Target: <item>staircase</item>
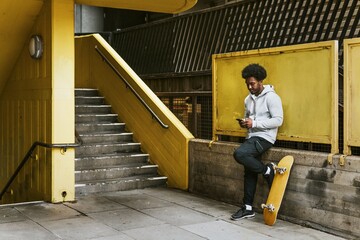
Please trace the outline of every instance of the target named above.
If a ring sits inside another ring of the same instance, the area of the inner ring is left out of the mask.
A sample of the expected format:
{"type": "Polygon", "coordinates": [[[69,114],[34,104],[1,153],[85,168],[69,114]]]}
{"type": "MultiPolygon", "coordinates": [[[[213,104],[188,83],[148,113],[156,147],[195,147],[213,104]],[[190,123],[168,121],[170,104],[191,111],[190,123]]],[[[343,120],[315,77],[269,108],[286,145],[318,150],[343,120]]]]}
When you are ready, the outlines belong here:
{"type": "Polygon", "coordinates": [[[83,145],[77,148],[75,154],[75,187],[76,195],[85,195],[89,193],[127,190],[134,189],[165,185],[167,178],[157,175],[158,166],[149,163],[149,155],[145,153],[141,152],[141,144],[133,141],[133,134],[125,131],[125,123],[118,122],[118,115],[111,112],[111,106],[105,103],[104,97],[101,97],[96,89],[75,89],[75,107],[76,129],[83,141],[83,145]]]}

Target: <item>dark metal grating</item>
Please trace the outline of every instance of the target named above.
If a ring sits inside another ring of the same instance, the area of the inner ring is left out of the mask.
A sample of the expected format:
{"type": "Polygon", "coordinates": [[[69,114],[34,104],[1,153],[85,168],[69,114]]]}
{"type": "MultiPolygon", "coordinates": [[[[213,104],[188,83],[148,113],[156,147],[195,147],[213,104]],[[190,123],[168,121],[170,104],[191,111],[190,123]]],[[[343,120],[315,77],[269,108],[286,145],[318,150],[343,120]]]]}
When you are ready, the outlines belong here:
{"type": "Polygon", "coordinates": [[[112,45],[138,74],[144,75],[206,71],[211,71],[211,54],[256,49],[313,42],[339,39],[340,50],[339,55],[340,67],[342,63],[342,42],[344,38],[360,37],[360,1],[356,0],[341,1],[335,0],[306,0],[302,1],[286,0],[269,0],[251,1],[247,0],[203,11],[175,17],[143,25],[122,30],[113,34],[112,45]]]}
{"type": "MultiPolygon", "coordinates": [[[[337,0],[247,0],[227,5],[171,18],[114,32],[112,40],[112,46],[138,74],[149,81],[158,81],[156,91],[162,91],[162,89],[171,89],[177,86],[172,77],[207,75],[211,74],[212,54],[265,48],[332,40],[339,40],[339,137],[339,151],[343,149],[342,89],[343,75],[343,40],[349,38],[360,37],[360,1],[356,0],[341,1],[337,0]]],[[[173,94],[167,98],[163,95],[163,99],[196,137],[208,139],[212,138],[212,107],[211,96],[207,96],[205,101],[201,103],[202,112],[200,121],[194,121],[194,111],[188,112],[190,118],[185,118],[186,114],[182,112],[176,112],[174,107],[178,104],[177,99],[184,97],[184,93],[177,95],[173,94]]],[[[283,141],[278,141],[275,146],[326,152],[330,152],[330,145],[283,141]]],[[[240,138],[225,136],[220,136],[220,140],[242,141],[240,138]]],[[[360,147],[352,147],[352,155],[360,155],[360,147]]],[[[188,97],[195,100],[194,96],[188,90],[188,97]]]]}

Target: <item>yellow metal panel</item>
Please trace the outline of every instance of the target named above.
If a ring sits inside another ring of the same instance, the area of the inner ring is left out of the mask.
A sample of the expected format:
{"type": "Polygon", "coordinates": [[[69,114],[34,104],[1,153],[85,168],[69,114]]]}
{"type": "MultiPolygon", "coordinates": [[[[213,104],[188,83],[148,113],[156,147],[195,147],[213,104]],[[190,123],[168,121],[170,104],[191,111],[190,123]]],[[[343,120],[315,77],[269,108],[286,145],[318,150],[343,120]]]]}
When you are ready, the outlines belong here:
{"type": "Polygon", "coordinates": [[[247,132],[239,127],[236,118],[242,118],[244,113],[244,99],[248,93],[245,83],[241,76],[242,68],[251,63],[259,63],[267,69],[268,75],[263,84],[275,85],[275,90],[282,99],[284,111],[284,122],[278,133],[278,139],[283,140],[311,142],[331,144],[333,153],[338,152],[337,146],[338,136],[338,110],[337,103],[338,99],[337,66],[337,41],[324,42],[256,50],[213,55],[213,98],[214,110],[213,121],[214,139],[219,135],[245,136],[247,132]]]}
{"type": "Polygon", "coordinates": [[[354,39],[346,39],[344,42],[344,154],[349,155],[351,154],[351,150],[350,146],[355,146],[360,147],[360,127],[359,123],[360,119],[360,107],[359,109],[360,96],[360,38],[356,38],[354,39]]]}
{"type": "Polygon", "coordinates": [[[150,0],[152,1],[146,0],[75,0],[76,3],[81,4],[96,6],[116,8],[136,10],[156,12],[171,13],[177,13],[185,11],[192,7],[196,4],[197,0],[150,0]]]}
{"type": "MultiPolygon", "coordinates": [[[[119,114],[120,119],[125,122],[128,129],[134,133],[134,138],[141,142],[143,150],[150,154],[150,160],[159,165],[159,169],[160,173],[168,177],[168,182],[169,186],[187,190],[188,184],[188,140],[194,137],[186,128],[161,101],[135,73],[130,68],[118,54],[98,35],[82,37],[76,39],[76,71],[80,70],[81,74],[76,73],[76,77],[80,77],[82,87],[96,87],[112,106],[115,112],[119,114]],[[131,91],[126,86],[122,80],[118,77],[102,59],[95,50],[95,44],[109,58],[111,62],[159,117],[164,123],[169,125],[168,129],[162,128],[152,117],[131,91]],[[91,63],[81,61],[86,55],[91,63]],[[85,80],[82,75],[90,77],[85,80]],[[84,73],[89,70],[90,74],[84,73]]],[[[77,82],[75,86],[79,86],[77,82]]]]}

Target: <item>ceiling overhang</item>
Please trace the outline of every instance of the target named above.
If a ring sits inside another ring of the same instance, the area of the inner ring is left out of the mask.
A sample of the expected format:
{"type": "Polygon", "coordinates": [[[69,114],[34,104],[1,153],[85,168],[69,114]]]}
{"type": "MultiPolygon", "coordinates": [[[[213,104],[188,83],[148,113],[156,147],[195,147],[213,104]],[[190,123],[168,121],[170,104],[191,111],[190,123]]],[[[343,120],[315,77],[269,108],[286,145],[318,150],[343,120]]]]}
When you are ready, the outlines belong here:
{"type": "MultiPolygon", "coordinates": [[[[0,44],[2,47],[0,57],[0,95],[19,55],[29,39],[29,34],[43,5],[46,0],[0,0],[0,44]]],[[[192,7],[196,4],[197,0],[74,0],[76,4],[81,4],[102,7],[137,10],[153,12],[172,13],[177,13],[185,11],[192,7]]],[[[61,2],[65,0],[57,0],[61,2]]]]}
{"type": "Polygon", "coordinates": [[[75,0],[75,3],[101,7],[117,8],[122,9],[138,10],[145,11],[153,12],[172,13],[177,13],[185,11],[192,7],[196,4],[197,0],[75,0]]]}

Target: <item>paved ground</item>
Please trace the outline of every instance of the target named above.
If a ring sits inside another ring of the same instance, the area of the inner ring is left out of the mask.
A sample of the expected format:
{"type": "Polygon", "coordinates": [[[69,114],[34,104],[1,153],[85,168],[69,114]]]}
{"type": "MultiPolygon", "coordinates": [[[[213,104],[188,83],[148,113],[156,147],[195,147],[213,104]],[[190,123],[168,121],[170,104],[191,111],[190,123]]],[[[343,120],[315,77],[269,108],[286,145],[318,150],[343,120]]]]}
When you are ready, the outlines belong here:
{"type": "Polygon", "coordinates": [[[45,203],[5,206],[0,207],[0,240],[14,239],[18,240],[27,239],[33,240],[38,239],[87,239],[108,240],[113,239],[122,240],[145,239],[168,240],[172,239],[187,240],[198,240],[209,239],[213,240],[242,239],[316,239],[337,240],[342,238],[280,220],[272,227],[266,226],[263,222],[262,215],[258,213],[254,219],[235,221],[230,220],[229,216],[238,209],[238,207],[209,199],[182,191],[164,188],[150,188],[148,189],[107,193],[96,195],[90,195],[78,198],[76,203],[53,204],[45,203]]]}

